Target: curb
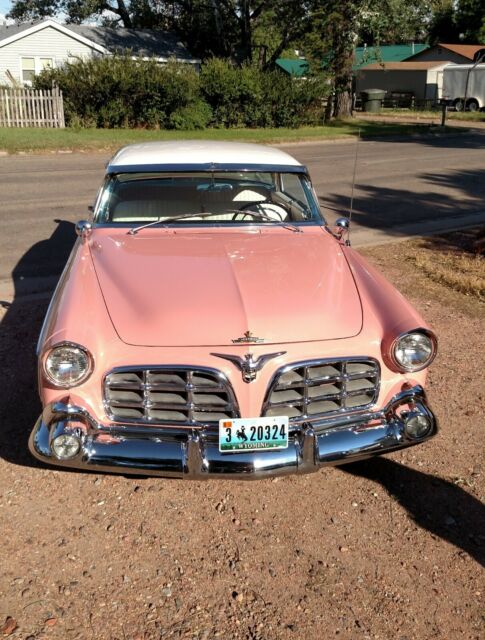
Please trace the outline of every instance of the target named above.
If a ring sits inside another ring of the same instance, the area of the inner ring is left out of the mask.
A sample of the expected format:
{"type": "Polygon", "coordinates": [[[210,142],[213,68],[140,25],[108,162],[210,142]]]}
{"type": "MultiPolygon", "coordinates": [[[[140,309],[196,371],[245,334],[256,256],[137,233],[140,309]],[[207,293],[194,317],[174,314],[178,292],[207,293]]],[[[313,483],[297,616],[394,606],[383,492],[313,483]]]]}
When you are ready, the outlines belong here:
{"type": "Polygon", "coordinates": [[[364,228],[360,232],[361,237],[359,238],[359,229],[354,230],[354,235],[353,246],[357,248],[362,247],[368,247],[399,242],[458,231],[469,228],[485,225],[485,210],[464,215],[452,216],[440,221],[428,220],[392,228],[386,231],[370,230],[364,228]]]}

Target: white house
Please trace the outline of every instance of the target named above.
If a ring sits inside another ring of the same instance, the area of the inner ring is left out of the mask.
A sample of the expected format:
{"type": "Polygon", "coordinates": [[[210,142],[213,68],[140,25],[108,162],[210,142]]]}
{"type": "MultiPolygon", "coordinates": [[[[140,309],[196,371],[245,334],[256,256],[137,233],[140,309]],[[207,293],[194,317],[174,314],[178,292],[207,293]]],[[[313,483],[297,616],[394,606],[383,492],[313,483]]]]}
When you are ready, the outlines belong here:
{"type": "Polygon", "coordinates": [[[153,58],[162,63],[172,59],[198,67],[200,60],[192,56],[183,44],[179,42],[174,34],[159,30],[116,29],[82,25],[65,25],[51,19],[30,23],[0,26],[0,84],[31,83],[34,76],[47,67],[55,67],[72,58],[110,55],[114,53],[128,53],[140,58],[153,58]]]}

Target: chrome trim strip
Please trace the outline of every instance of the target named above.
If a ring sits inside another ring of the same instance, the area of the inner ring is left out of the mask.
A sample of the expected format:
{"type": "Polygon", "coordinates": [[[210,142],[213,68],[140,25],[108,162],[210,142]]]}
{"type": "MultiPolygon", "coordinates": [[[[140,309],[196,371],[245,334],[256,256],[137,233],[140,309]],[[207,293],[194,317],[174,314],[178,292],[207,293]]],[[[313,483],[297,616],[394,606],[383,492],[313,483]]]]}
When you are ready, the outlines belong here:
{"type": "MultiPolygon", "coordinates": [[[[202,389],[202,393],[209,392],[226,394],[230,402],[209,411],[222,412],[226,411],[232,413],[233,418],[240,417],[238,402],[231,384],[225,374],[217,369],[208,367],[191,365],[133,365],[114,368],[106,373],[102,381],[103,397],[103,403],[107,417],[113,422],[122,424],[161,425],[160,419],[142,418],[128,418],[118,419],[110,409],[110,402],[107,393],[110,387],[106,379],[112,374],[133,372],[143,372],[143,381],[137,390],[143,392],[143,405],[131,405],[135,408],[161,408],[147,400],[147,392],[154,391],[182,391],[182,388],[160,389],[147,381],[147,372],[152,371],[179,371],[185,374],[189,373],[191,378],[198,372],[202,374],[207,374],[219,381],[219,385],[215,387],[209,387],[202,389]]],[[[190,381],[183,386],[183,392],[188,394],[189,403],[185,404],[172,404],[173,409],[168,409],[167,403],[163,403],[166,410],[187,411],[189,415],[189,421],[163,421],[163,424],[178,426],[197,427],[207,427],[214,423],[196,420],[192,417],[195,412],[202,413],[207,410],[207,405],[194,405],[192,394],[200,392],[200,385],[194,385],[190,381]]]]}
{"type": "Polygon", "coordinates": [[[395,395],[384,408],[376,412],[354,416],[344,416],[321,422],[321,429],[315,424],[305,423],[291,432],[288,450],[227,453],[218,452],[218,443],[210,438],[204,429],[138,429],[114,425],[109,429],[101,429],[84,408],[59,402],[47,406],[38,420],[29,439],[30,452],[38,459],[46,463],[64,467],[106,472],[129,473],[202,480],[210,478],[255,479],[283,475],[315,472],[322,466],[343,464],[424,442],[435,434],[438,428],[435,418],[427,406],[424,391],[419,385],[395,395]],[[52,438],[65,432],[75,433],[81,440],[81,451],[73,458],[64,461],[56,458],[51,447],[52,438]],[[431,425],[429,432],[419,440],[406,435],[404,421],[408,410],[426,415],[431,425]],[[84,430],[68,423],[70,419],[85,424],[84,430]]]}
{"type": "Polygon", "coordinates": [[[255,164],[223,163],[188,163],[184,164],[150,164],[128,165],[107,165],[107,175],[113,175],[127,173],[175,173],[194,172],[198,173],[211,172],[244,172],[287,173],[299,173],[308,175],[308,170],[306,166],[300,165],[255,164]]]}

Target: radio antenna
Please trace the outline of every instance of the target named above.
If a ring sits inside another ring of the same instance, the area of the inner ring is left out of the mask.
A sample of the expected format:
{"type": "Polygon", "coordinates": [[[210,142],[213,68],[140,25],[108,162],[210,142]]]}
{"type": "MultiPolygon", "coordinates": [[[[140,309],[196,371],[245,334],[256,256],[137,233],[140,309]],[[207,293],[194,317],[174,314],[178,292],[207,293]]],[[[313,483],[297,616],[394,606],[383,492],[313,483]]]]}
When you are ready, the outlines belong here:
{"type": "Polygon", "coordinates": [[[354,160],[352,184],[351,191],[350,206],[348,220],[349,218],[349,226],[347,236],[346,244],[350,247],[350,229],[353,211],[354,198],[354,194],[356,175],[358,156],[359,145],[361,137],[361,130],[359,126],[358,133],[356,143],[354,160]]]}

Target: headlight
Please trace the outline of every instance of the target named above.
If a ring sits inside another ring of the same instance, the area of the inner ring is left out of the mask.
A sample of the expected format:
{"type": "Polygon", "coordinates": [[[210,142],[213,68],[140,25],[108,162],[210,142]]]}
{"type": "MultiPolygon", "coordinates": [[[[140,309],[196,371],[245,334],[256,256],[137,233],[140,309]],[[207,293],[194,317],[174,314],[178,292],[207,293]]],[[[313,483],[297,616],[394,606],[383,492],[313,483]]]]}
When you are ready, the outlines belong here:
{"type": "Polygon", "coordinates": [[[417,372],[429,366],[435,357],[437,344],[435,336],[431,332],[421,329],[406,333],[398,337],[394,342],[391,348],[391,356],[396,366],[401,370],[409,372],[417,372]]]}
{"type": "Polygon", "coordinates": [[[47,377],[56,387],[69,388],[78,385],[87,379],[91,373],[92,369],[92,359],[88,351],[79,345],[71,343],[65,343],[55,346],[48,354],[44,363],[44,370],[47,377]]]}

